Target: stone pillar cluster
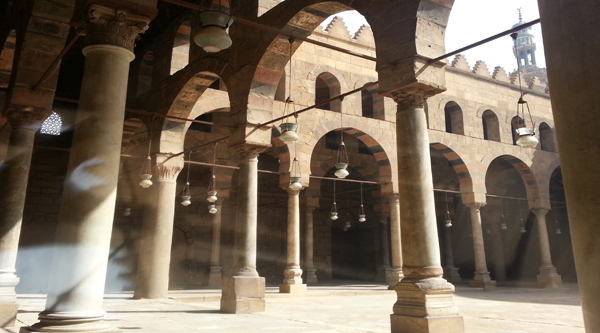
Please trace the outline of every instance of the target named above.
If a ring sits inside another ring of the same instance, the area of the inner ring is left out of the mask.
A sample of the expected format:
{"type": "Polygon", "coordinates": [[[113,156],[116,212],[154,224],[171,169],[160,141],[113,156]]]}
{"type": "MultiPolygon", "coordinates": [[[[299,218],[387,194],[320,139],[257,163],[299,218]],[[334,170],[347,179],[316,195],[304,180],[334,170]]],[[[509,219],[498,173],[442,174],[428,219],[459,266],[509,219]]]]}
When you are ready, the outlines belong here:
{"type": "Polygon", "coordinates": [[[395,287],[397,298],[391,317],[391,332],[434,332],[458,333],[464,331],[463,320],[453,300],[454,286],[442,278],[443,271],[441,267],[434,200],[428,137],[424,105],[426,94],[415,87],[391,93],[398,104],[397,115],[397,136],[399,188],[401,222],[401,235],[404,277],[395,287]]]}
{"type": "Polygon", "coordinates": [[[305,240],[305,251],[306,269],[307,275],[306,284],[315,284],[318,282],[318,278],[316,274],[316,270],[314,264],[314,211],[319,205],[319,197],[307,197],[305,216],[306,231],[305,240]]]}
{"type": "Polygon", "coordinates": [[[103,321],[102,301],[116,196],[120,156],[120,144],[122,138],[129,65],[134,58],[133,47],[135,38],[145,30],[150,19],[92,4],[88,9],[84,26],[86,33],[86,46],[83,50],[86,59],[74,134],[57,229],[57,235],[50,275],[46,308],[39,316],[39,322],[23,331],[41,332],[64,331],[91,332],[113,332],[108,323],[103,321]]]}
{"type": "Polygon", "coordinates": [[[288,293],[294,296],[306,296],[306,284],[302,284],[302,270],[300,267],[300,203],[299,196],[300,190],[287,189],[288,195],[287,237],[287,264],[284,273],[285,277],[279,289],[280,293],[288,293]]]}
{"type": "Polygon", "coordinates": [[[475,264],[475,274],[474,279],[469,282],[469,285],[473,287],[480,287],[486,289],[495,289],[496,285],[495,281],[491,280],[487,267],[481,219],[480,208],[486,204],[484,203],[471,203],[466,205],[470,208],[473,240],[475,264]]]}
{"type": "Polygon", "coordinates": [[[223,278],[221,305],[221,311],[227,313],[244,313],[265,311],[265,279],[259,275],[256,269],[257,239],[257,205],[258,171],[257,166],[259,153],[265,149],[261,146],[243,145],[238,147],[238,153],[241,158],[239,164],[238,201],[235,224],[234,247],[234,261],[233,268],[229,276],[223,278]]]}
{"type": "Polygon", "coordinates": [[[156,180],[154,185],[148,189],[151,193],[147,196],[146,209],[146,215],[144,216],[139,247],[139,255],[134,298],[166,298],[168,294],[170,258],[173,232],[176,190],[176,179],[183,167],[183,159],[180,155],[176,158],[169,158],[170,154],[157,154],[155,172],[156,180]]]}

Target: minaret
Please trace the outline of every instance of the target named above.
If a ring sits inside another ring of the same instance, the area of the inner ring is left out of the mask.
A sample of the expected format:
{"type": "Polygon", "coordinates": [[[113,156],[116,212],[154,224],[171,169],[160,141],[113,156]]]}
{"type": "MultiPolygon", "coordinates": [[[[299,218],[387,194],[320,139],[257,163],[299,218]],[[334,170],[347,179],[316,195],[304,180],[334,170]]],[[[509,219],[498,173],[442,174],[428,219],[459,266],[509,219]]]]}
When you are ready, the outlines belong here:
{"type": "MultiPolygon", "coordinates": [[[[528,67],[536,67],[536,63],[535,54],[536,46],[533,35],[530,33],[531,27],[528,27],[518,31],[518,36],[514,42],[514,53],[518,60],[522,69],[526,69],[528,67]]],[[[514,28],[525,23],[522,19],[521,8],[518,8],[519,14],[519,22],[512,27],[514,28]]]]}

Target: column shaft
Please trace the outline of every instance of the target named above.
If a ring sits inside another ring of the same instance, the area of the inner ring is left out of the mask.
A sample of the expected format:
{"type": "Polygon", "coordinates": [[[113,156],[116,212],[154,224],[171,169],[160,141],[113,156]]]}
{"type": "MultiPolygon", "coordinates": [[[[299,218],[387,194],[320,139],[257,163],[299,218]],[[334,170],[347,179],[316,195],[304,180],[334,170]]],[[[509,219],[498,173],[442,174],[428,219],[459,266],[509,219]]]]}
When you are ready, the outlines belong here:
{"type": "Polygon", "coordinates": [[[46,310],[39,315],[40,322],[30,328],[34,331],[55,331],[57,326],[64,331],[71,329],[81,332],[109,330],[109,325],[103,322],[102,302],[114,211],[118,176],[129,63],[134,57],[132,52],[122,47],[109,45],[92,45],[84,48],[86,60],[76,123],[57,229],[57,235],[49,281],[46,310]]]}
{"type": "Polygon", "coordinates": [[[259,276],[256,269],[257,233],[257,219],[258,173],[257,169],[258,155],[264,148],[248,145],[239,147],[238,152],[241,157],[239,164],[238,191],[238,200],[234,236],[233,266],[231,276],[223,278],[221,305],[221,312],[230,313],[239,313],[262,312],[265,308],[265,279],[259,276]]]}
{"type": "Polygon", "coordinates": [[[379,226],[380,226],[381,257],[382,263],[380,269],[384,274],[383,278],[385,282],[389,284],[389,276],[391,272],[391,267],[390,234],[388,216],[384,214],[381,218],[379,226]]]}
{"type": "Polygon", "coordinates": [[[470,281],[469,285],[473,287],[481,287],[486,290],[490,289],[494,289],[496,285],[495,281],[492,281],[487,270],[487,266],[481,218],[480,209],[484,204],[482,203],[476,203],[472,204],[467,204],[470,210],[472,230],[474,250],[475,266],[475,273],[474,280],[470,281]]]}
{"type": "Polygon", "coordinates": [[[221,224],[222,204],[220,199],[216,203],[217,212],[213,215],[212,220],[211,248],[210,267],[208,282],[208,287],[221,288],[222,268],[220,262],[220,252],[221,230],[221,224]]]}
{"type": "Polygon", "coordinates": [[[27,187],[35,132],[39,125],[19,126],[13,122],[10,135],[6,158],[0,170],[0,213],[0,250],[0,327],[14,327],[18,307],[16,300],[15,288],[20,279],[15,275],[16,269],[16,262],[27,187]]]}
{"type": "MultiPolygon", "coordinates": [[[[306,265],[307,277],[306,282],[309,284],[313,284],[319,282],[316,274],[316,270],[314,266],[314,210],[316,207],[307,204],[305,214],[306,231],[305,240],[305,249],[306,265]]],[[[307,201],[318,200],[318,198],[307,198],[307,201]]]]}
{"type": "Polygon", "coordinates": [[[538,284],[543,288],[559,288],[562,284],[562,280],[561,276],[557,274],[557,271],[552,262],[546,222],[546,215],[549,210],[543,209],[534,209],[533,211],[536,216],[540,246],[541,261],[541,265],[539,269],[540,273],[537,277],[538,284]]]}
{"type": "Polygon", "coordinates": [[[453,251],[452,244],[452,236],[451,227],[444,227],[444,235],[445,255],[446,253],[445,260],[445,265],[443,266],[444,274],[445,279],[451,282],[458,282],[462,280],[459,274],[458,269],[454,265],[453,251]]]}
{"type": "Polygon", "coordinates": [[[302,283],[302,271],[300,267],[300,227],[299,190],[294,190],[288,189],[288,203],[287,226],[287,264],[284,273],[285,277],[282,284],[279,289],[280,293],[289,293],[295,296],[305,296],[306,292],[306,285],[302,283]]]}
{"type": "Polygon", "coordinates": [[[424,93],[414,87],[403,90],[392,92],[393,97],[399,102],[397,115],[397,141],[402,254],[404,278],[395,286],[397,301],[394,305],[391,317],[391,332],[430,333],[434,332],[457,333],[465,331],[463,321],[453,300],[454,287],[441,277],[443,273],[440,261],[440,254],[434,201],[429,144],[424,107],[424,93]]]}
{"type": "Polygon", "coordinates": [[[176,179],[183,166],[183,161],[181,157],[167,160],[168,166],[162,163],[168,155],[158,154],[157,159],[157,165],[154,173],[157,177],[154,185],[149,189],[151,192],[146,203],[146,210],[143,221],[139,249],[139,255],[134,298],[164,298],[168,297],[169,275],[175,208],[177,194],[176,189],[176,179]]]}

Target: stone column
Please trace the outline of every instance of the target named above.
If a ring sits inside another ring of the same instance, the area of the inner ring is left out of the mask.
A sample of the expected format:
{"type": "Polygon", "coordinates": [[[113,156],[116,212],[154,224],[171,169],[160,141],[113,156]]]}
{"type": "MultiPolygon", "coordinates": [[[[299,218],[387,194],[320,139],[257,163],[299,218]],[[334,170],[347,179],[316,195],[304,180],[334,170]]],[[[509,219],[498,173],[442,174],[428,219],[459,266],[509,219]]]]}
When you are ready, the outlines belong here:
{"type": "Polygon", "coordinates": [[[22,328],[22,331],[49,332],[119,332],[103,321],[105,313],[102,309],[105,279],[114,211],[118,176],[125,104],[129,69],[129,64],[134,57],[133,50],[134,40],[146,27],[149,19],[129,15],[122,11],[118,12],[92,4],[87,12],[86,45],[82,51],[86,57],[75,129],[56,233],[56,243],[49,278],[46,308],[39,316],[40,321],[29,328],[22,328]]]}
{"type": "Polygon", "coordinates": [[[307,276],[307,284],[314,284],[318,283],[318,278],[316,274],[316,270],[314,264],[314,211],[319,205],[319,197],[307,197],[305,216],[306,227],[305,246],[305,253],[307,276]]]}
{"type": "Polygon", "coordinates": [[[388,196],[388,199],[390,207],[390,223],[391,245],[391,260],[392,262],[391,271],[388,276],[388,289],[393,290],[397,283],[401,281],[404,276],[402,267],[403,265],[402,242],[401,237],[400,210],[399,194],[393,194],[388,196]]]}
{"type": "Polygon", "coordinates": [[[597,81],[600,76],[600,68],[597,63],[600,52],[600,2],[593,0],[584,0],[566,3],[562,1],[543,1],[538,1],[547,63],[548,79],[552,89],[551,100],[567,204],[572,243],[585,327],[587,332],[600,332],[600,284],[597,280],[600,276],[600,248],[599,244],[600,226],[598,219],[600,212],[600,157],[598,151],[600,116],[600,86],[597,81]]]}
{"type": "Polygon", "coordinates": [[[389,277],[392,272],[391,264],[390,243],[389,218],[389,215],[384,213],[380,219],[380,232],[381,254],[381,260],[382,262],[379,271],[383,272],[383,281],[389,284],[389,277]]]}
{"type": "Polygon", "coordinates": [[[15,275],[17,254],[30,166],[35,134],[45,116],[42,114],[28,113],[24,110],[8,110],[8,121],[11,127],[6,160],[0,167],[0,309],[0,327],[15,327],[17,309],[15,288],[20,279],[15,275]]]}
{"type": "Polygon", "coordinates": [[[154,184],[148,189],[150,192],[147,198],[140,236],[139,251],[134,298],[147,298],[151,299],[164,298],[168,297],[169,275],[176,199],[177,199],[176,179],[183,167],[183,157],[169,158],[170,154],[159,153],[156,157],[156,165],[154,169],[154,184]]]}
{"type": "Polygon", "coordinates": [[[475,268],[475,275],[473,280],[469,281],[469,286],[473,287],[482,288],[485,290],[491,290],[496,288],[496,282],[491,279],[488,272],[485,251],[480,210],[481,207],[485,205],[485,203],[471,203],[466,204],[470,210],[472,230],[474,250],[475,268]]]}
{"type": "Polygon", "coordinates": [[[444,236],[445,258],[445,265],[443,266],[444,276],[448,281],[455,282],[460,282],[461,278],[458,272],[458,268],[454,266],[453,255],[452,242],[451,227],[444,227],[444,236]]]}
{"type": "Polygon", "coordinates": [[[294,296],[306,296],[306,284],[302,284],[302,270],[300,267],[300,209],[299,196],[300,190],[287,189],[288,195],[287,237],[287,264],[284,273],[285,278],[279,288],[279,293],[288,293],[294,296]]]}
{"type": "Polygon", "coordinates": [[[401,234],[404,278],[396,285],[397,301],[394,305],[391,317],[391,332],[431,333],[435,332],[458,333],[464,331],[463,320],[453,300],[454,286],[442,278],[443,271],[441,267],[430,158],[427,128],[424,108],[425,94],[415,88],[391,92],[398,105],[397,114],[397,139],[400,211],[401,215],[401,234]]]}
{"type": "Polygon", "coordinates": [[[538,285],[542,288],[557,288],[563,285],[561,276],[557,274],[557,269],[553,266],[551,258],[550,246],[548,236],[546,220],[547,209],[533,209],[532,211],[536,216],[539,236],[541,259],[541,265],[539,269],[540,273],[537,277],[538,285]]]}
{"type": "Polygon", "coordinates": [[[220,253],[221,231],[221,223],[222,205],[223,199],[219,198],[215,203],[217,211],[212,218],[211,250],[210,264],[210,268],[208,280],[208,286],[214,288],[221,288],[222,278],[222,269],[220,261],[220,253]]]}
{"type": "Polygon", "coordinates": [[[234,236],[233,266],[230,276],[223,278],[222,293],[220,311],[226,313],[244,313],[261,312],[265,310],[265,279],[259,275],[256,269],[257,241],[257,205],[258,173],[257,165],[259,153],[264,150],[264,146],[256,146],[245,144],[238,147],[238,154],[240,155],[238,183],[238,200],[234,236]]]}

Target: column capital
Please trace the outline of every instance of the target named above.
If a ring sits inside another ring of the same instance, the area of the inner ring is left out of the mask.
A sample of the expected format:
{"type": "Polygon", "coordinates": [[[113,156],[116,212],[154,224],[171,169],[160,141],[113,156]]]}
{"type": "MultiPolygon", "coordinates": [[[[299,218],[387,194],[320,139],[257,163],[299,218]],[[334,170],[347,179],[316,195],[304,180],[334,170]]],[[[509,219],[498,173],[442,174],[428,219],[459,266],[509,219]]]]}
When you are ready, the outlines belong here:
{"type": "Polygon", "coordinates": [[[399,202],[399,194],[397,193],[387,194],[386,196],[390,204],[394,202],[399,202]]]}
{"type": "Polygon", "coordinates": [[[488,203],[482,202],[474,202],[470,203],[464,204],[471,209],[475,209],[478,210],[482,207],[486,205],[488,203]]]}
{"type": "Polygon", "coordinates": [[[171,180],[175,181],[180,172],[183,168],[183,159],[182,155],[171,158],[172,154],[162,153],[158,153],[156,156],[156,163],[155,167],[157,179],[164,180],[171,180]]]}
{"type": "Polygon", "coordinates": [[[151,18],[145,16],[137,15],[122,9],[114,9],[96,4],[92,4],[87,9],[79,22],[76,23],[77,28],[86,36],[86,45],[103,44],[107,44],[122,47],[133,52],[135,42],[139,37],[140,34],[147,30],[151,18]]]}
{"type": "Polygon", "coordinates": [[[235,150],[237,154],[239,154],[242,160],[248,160],[252,159],[257,158],[259,154],[266,150],[269,146],[259,145],[246,144],[243,144],[233,147],[235,150]]]}
{"type": "Polygon", "coordinates": [[[295,190],[291,189],[288,187],[283,189],[288,193],[288,195],[298,196],[300,192],[302,189],[295,190]]]}
{"type": "Polygon", "coordinates": [[[313,210],[319,207],[320,206],[319,197],[306,197],[306,208],[310,209],[314,209],[313,210]]]}
{"type": "Polygon", "coordinates": [[[43,110],[35,108],[29,107],[21,107],[9,106],[5,112],[6,118],[12,129],[25,129],[35,131],[37,131],[46,118],[51,114],[51,110],[43,110]]]}
{"type": "Polygon", "coordinates": [[[398,105],[398,109],[403,109],[412,107],[419,108],[423,108],[425,103],[426,99],[434,95],[432,92],[420,89],[413,87],[409,87],[411,88],[399,89],[391,92],[390,94],[393,99],[398,105]]]}
{"type": "Polygon", "coordinates": [[[531,210],[538,218],[543,217],[548,213],[550,209],[544,208],[532,208],[531,210]]]}

